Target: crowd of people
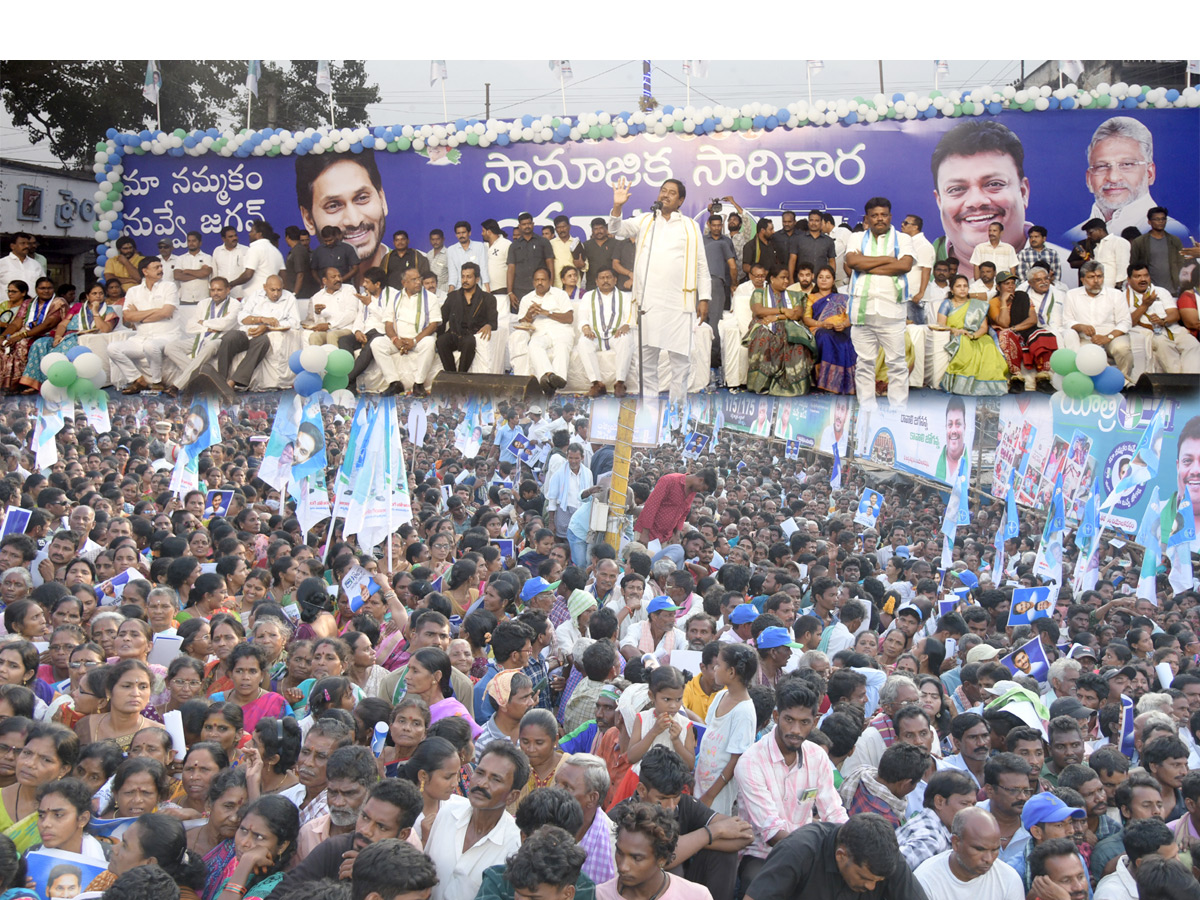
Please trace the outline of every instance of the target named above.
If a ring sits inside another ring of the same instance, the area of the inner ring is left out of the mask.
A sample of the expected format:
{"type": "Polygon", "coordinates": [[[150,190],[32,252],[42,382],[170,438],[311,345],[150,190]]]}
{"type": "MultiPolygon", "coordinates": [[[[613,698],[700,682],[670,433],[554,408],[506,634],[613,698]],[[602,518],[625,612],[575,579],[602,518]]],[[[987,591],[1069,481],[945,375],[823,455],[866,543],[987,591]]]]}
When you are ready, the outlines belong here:
{"type": "MultiPolygon", "coordinates": [[[[1059,386],[1049,361],[1055,350],[1097,345],[1132,387],[1140,373],[1200,374],[1197,254],[1166,230],[1171,220],[1166,206],[1148,207],[1144,220],[1111,235],[1104,217],[1091,218],[1071,251],[1047,243],[1047,228],[1027,222],[1019,250],[1006,240],[995,197],[1023,181],[1023,146],[1011,129],[991,119],[961,123],[941,137],[932,158],[939,203],[991,221],[972,247],[924,237],[922,217],[896,210],[885,195],[869,199],[857,224],[816,208],[799,221],[795,212],[753,220],[732,196],[711,203],[707,214],[685,217],[686,186],[675,178],[661,184],[652,212],[623,218],[633,192],[624,179],[614,185],[611,211],[592,220],[585,240],[561,214],[537,233],[533,215],[520,212],[510,236],[495,219],[455,222],[450,244],[441,228],[431,230],[428,251],[417,251],[402,228],[384,253],[382,222],[365,209],[385,206],[374,152],[304,156],[296,164],[297,191],[304,225],[289,225],[281,238],[266,220],[250,221],[245,245],[232,225],[221,229],[221,245],[208,254],[199,231],[188,231],[184,248],[163,237],[154,256],[123,235],[105,265],[103,281],[83,288],[48,280],[31,234],[15,233],[0,268],[5,287],[0,389],[33,392],[42,383],[41,359],[85,336],[105,333],[110,382],[128,394],[151,388],[176,392],[204,373],[224,388],[290,387],[289,356],[307,344],[340,348],[355,356],[347,381],[362,390],[425,395],[437,370],[533,376],[547,396],[565,388],[592,396],[667,390],[675,401],[707,385],[790,397],[815,391],[855,395],[866,409],[885,393],[893,406],[905,403],[911,386],[980,397],[1059,386]],[[359,185],[362,221],[344,231],[323,212],[319,226],[311,211],[346,184],[359,185]],[[275,381],[255,383],[255,372],[271,356],[275,381]],[[977,174],[979,159],[996,162],[992,182],[977,174]]],[[[1123,119],[1098,139],[1148,144],[1149,132],[1133,119],[1123,119]]]]}
{"type": "MultiPolygon", "coordinates": [[[[249,395],[220,411],[221,439],[199,458],[200,488],[177,498],[168,487],[186,410],[163,401],[111,403],[111,431],[97,435],[81,414],[56,435],[60,461],[38,474],[30,447],[34,402],[11,398],[0,411],[0,499],[6,519],[28,509],[28,523],[0,539],[0,832],[0,890],[29,897],[28,854],[47,849],[86,856],[105,871],[53,897],[105,892],[121,900],[378,900],[602,897],[606,900],[722,900],[806,897],[1189,900],[1200,895],[1193,858],[1200,835],[1200,595],[1158,578],[1157,604],[1135,597],[1140,553],[1106,551],[1094,591],[1060,589],[1051,617],[1010,628],[1014,589],[1039,585],[1031,570],[1044,516],[1025,509],[1000,571],[993,570],[1000,511],[972,494],[969,524],[958,527],[950,570],[940,577],[942,486],[843,460],[840,488],[830,487],[830,457],[784,458],[780,443],[727,432],[696,460],[677,441],[634,451],[627,480],[630,508],[611,533],[593,528],[593,508],[614,486],[614,447],[589,441],[588,401],[550,406],[503,400],[476,456],[455,449],[462,404],[430,405],[425,440],[410,451],[412,519],[372,551],[345,540],[328,519],[304,535],[293,502],[257,478],[278,397],[249,395]],[[1051,664],[1041,681],[1000,660],[1035,639],[1051,664]],[[884,498],[877,527],[859,532],[851,517],[868,483],[884,498]],[[532,470],[507,449],[517,431],[547,451],[532,470]],[[231,492],[221,516],[208,507],[208,490],[231,492]]],[[[329,482],[349,439],[350,410],[325,411],[329,482]]],[[[1180,491],[1196,491],[1182,448],[1200,440],[1200,419],[1180,435],[1180,491]]]]}

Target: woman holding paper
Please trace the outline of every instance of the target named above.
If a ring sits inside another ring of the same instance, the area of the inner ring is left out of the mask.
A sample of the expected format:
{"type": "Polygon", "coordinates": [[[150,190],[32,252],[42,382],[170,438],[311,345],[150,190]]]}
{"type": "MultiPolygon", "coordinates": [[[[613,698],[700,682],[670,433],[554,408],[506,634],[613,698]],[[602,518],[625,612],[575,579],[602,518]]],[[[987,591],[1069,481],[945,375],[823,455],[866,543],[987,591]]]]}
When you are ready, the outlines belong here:
{"type": "MultiPolygon", "coordinates": [[[[17,758],[15,783],[0,790],[0,830],[12,839],[22,854],[38,842],[39,802],[36,795],[41,787],[69,775],[78,759],[80,746],[79,738],[63,726],[51,724],[38,724],[31,728],[24,746],[17,758]]],[[[85,796],[84,807],[90,806],[91,791],[79,783],[85,796]]]]}

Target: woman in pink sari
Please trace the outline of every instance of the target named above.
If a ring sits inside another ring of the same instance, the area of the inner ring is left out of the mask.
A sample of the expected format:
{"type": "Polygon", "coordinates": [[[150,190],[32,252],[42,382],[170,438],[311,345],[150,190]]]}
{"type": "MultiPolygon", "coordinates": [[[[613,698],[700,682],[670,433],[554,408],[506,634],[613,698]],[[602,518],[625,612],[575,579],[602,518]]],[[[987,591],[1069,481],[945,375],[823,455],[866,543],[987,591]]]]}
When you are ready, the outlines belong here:
{"type": "Polygon", "coordinates": [[[229,692],[212,695],[211,700],[215,702],[224,701],[231,702],[241,708],[243,717],[243,731],[252,733],[259,720],[265,717],[283,718],[295,714],[283,696],[262,687],[263,674],[266,669],[266,652],[257,644],[237,644],[230,653],[227,662],[233,687],[229,692]]]}

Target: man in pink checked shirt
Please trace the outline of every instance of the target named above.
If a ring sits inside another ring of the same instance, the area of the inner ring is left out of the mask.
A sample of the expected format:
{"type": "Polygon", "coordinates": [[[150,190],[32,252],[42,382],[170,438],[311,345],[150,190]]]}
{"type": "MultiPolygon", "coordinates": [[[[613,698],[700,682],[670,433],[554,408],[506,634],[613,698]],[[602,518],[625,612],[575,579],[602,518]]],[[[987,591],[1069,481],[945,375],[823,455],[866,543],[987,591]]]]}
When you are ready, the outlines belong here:
{"type": "Polygon", "coordinates": [[[743,754],[735,769],[741,815],[749,822],[755,835],[753,843],[745,850],[740,866],[742,884],[751,884],[774,846],[794,831],[813,821],[814,804],[822,822],[845,823],[848,817],[834,785],[833,767],[826,752],[817,745],[806,741],[815,724],[820,699],[806,683],[790,679],[779,686],[776,696],[775,728],[743,754]]]}

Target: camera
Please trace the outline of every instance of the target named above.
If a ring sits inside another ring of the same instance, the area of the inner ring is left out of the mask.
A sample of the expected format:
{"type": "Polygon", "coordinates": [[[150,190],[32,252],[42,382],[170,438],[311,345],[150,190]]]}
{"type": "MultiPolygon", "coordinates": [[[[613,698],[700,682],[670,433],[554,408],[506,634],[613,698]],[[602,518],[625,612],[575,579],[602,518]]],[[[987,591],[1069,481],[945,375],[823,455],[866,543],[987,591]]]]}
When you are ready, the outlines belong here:
{"type": "Polygon", "coordinates": [[[713,198],[708,206],[709,214],[716,215],[720,214],[723,208],[722,202],[720,198],[713,198]]]}

